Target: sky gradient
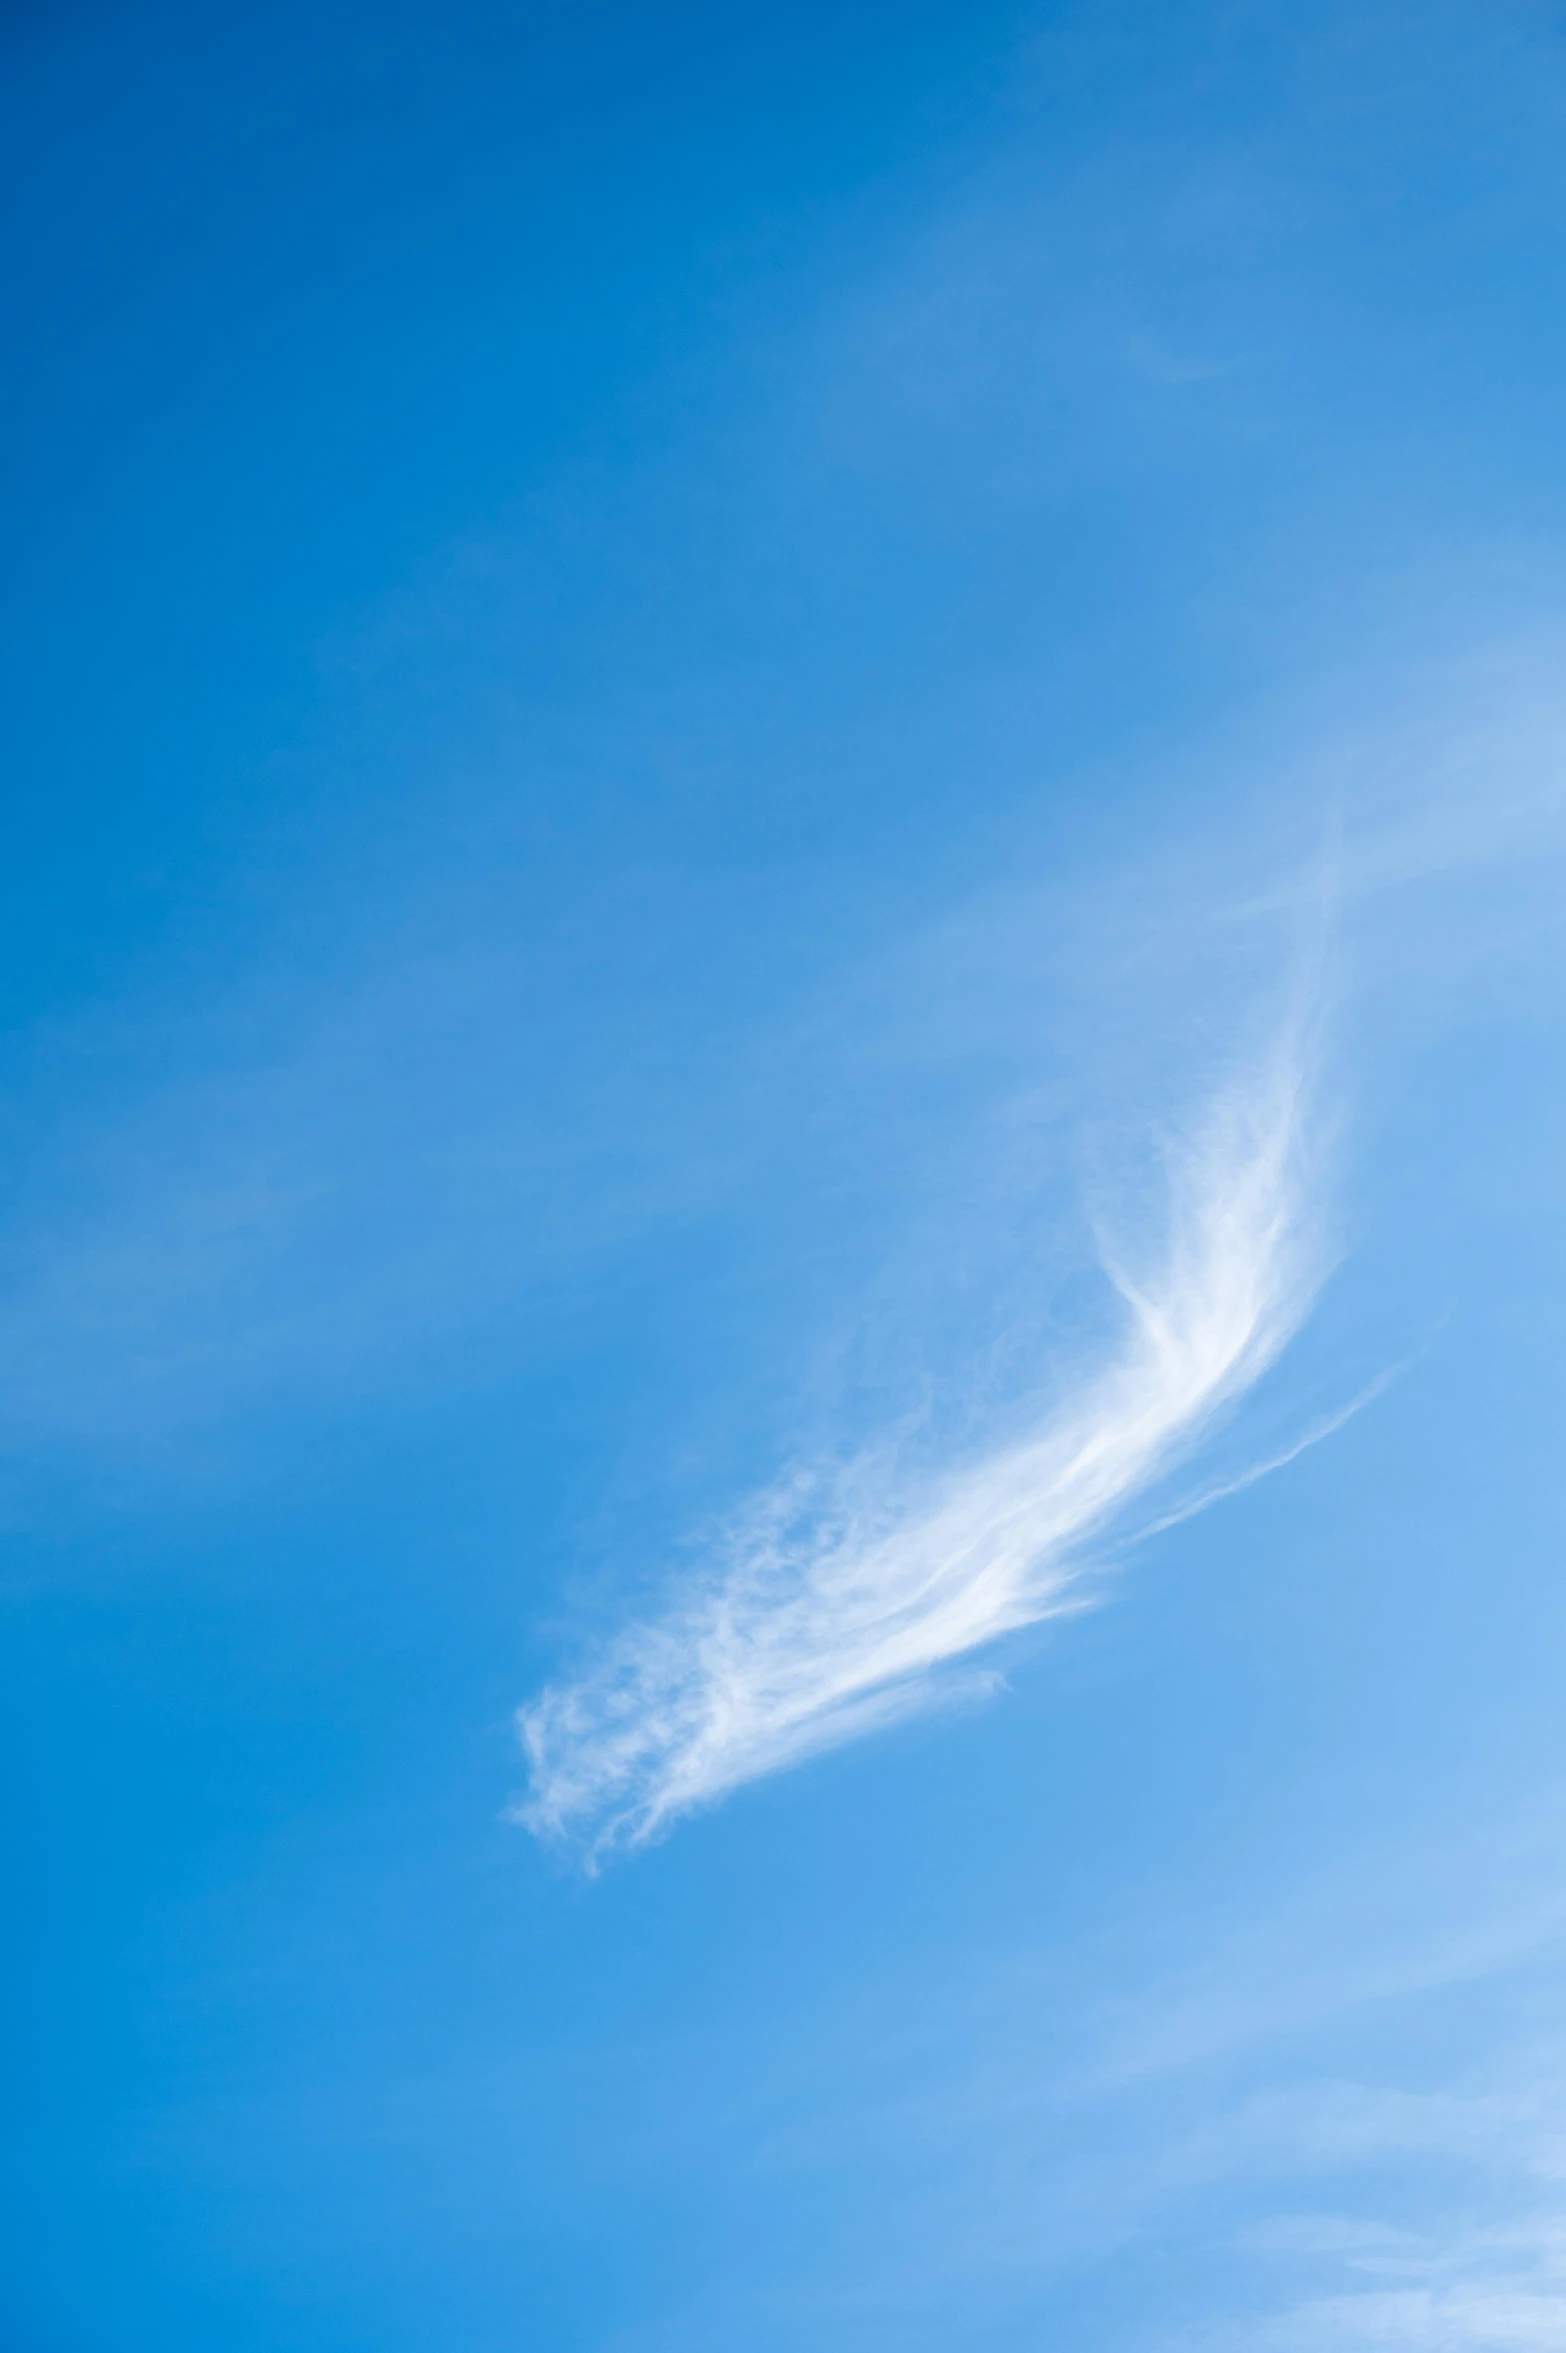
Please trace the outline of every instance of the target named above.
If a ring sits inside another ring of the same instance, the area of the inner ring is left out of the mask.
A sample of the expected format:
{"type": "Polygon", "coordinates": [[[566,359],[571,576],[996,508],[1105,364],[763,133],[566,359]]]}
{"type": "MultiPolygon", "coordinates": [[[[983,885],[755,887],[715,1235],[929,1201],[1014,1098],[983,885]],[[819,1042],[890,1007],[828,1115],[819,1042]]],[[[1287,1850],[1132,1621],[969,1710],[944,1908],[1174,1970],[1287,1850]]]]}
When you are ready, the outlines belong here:
{"type": "Polygon", "coordinates": [[[0,16],[6,788],[0,943],[0,1605],[6,1624],[3,2353],[1556,2353],[1566,2341],[1566,1592],[1561,1575],[1566,1053],[1566,19],[1540,3],[609,7],[61,5],[0,16]]]}

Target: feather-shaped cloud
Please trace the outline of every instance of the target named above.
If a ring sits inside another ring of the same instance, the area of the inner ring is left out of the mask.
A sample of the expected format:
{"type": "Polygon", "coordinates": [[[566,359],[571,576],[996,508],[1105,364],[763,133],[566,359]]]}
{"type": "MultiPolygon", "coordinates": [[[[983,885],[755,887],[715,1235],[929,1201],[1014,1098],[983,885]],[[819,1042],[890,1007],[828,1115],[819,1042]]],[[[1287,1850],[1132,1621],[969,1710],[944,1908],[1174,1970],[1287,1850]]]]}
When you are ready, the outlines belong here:
{"type": "Polygon", "coordinates": [[[810,1481],[786,1482],[759,1499],[712,1562],[660,1616],[627,1629],[577,1679],[549,1687],[518,1715],[532,1786],[515,1814],[539,1835],[582,1838],[592,1851],[649,1840],[676,1818],[751,1780],[953,1694],[953,1666],[1006,1634],[1081,1604],[1086,1549],[1138,1494],[1190,1453],[1212,1423],[1271,1363],[1307,1313],[1323,1270],[1305,1151],[1306,1082],[1300,1054],[1288,1043],[1227,1090],[1165,1155],[1167,1190],[1159,1242],[1142,1265],[1108,1245],[1102,1256],[1124,1310],[1118,1342],[1028,1435],[909,1494],[854,1476],[835,1482],[825,1502],[810,1481]]]}

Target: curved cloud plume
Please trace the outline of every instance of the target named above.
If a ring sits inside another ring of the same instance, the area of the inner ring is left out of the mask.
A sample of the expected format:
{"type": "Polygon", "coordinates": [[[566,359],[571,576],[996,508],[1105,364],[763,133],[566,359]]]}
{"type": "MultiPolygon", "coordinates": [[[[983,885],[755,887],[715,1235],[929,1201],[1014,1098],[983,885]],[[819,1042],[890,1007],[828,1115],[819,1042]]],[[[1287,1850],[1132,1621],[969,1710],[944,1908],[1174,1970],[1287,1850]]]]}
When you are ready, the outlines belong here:
{"type": "Polygon", "coordinates": [[[803,1480],[764,1495],[711,1566],[662,1616],[626,1630],[579,1679],[548,1688],[518,1715],[532,1783],[515,1816],[540,1835],[582,1838],[591,1850],[645,1842],[676,1818],[755,1778],[953,1694],[949,1665],[1019,1628],[1079,1605],[1087,1542],[1104,1534],[1134,1496],[1188,1455],[1211,1424],[1272,1362],[1308,1311],[1323,1269],[1307,1187],[1302,1127],[1307,1090],[1298,1053],[1287,1047],[1220,1096],[1197,1127],[1166,1154],[1168,1190],[1160,1243],[1144,1268],[1106,1247],[1103,1264],[1124,1308],[1120,1343],[1030,1435],[921,1489],[865,1500],[866,1477],[840,1481],[825,1504],[803,1480]]]}

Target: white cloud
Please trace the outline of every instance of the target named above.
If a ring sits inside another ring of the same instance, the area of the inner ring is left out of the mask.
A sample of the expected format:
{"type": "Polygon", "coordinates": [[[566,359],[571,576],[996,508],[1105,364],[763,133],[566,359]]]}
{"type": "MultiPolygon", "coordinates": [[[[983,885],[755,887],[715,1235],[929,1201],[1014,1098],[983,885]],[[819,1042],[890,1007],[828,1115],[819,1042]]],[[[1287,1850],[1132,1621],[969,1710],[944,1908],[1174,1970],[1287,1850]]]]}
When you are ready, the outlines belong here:
{"type": "Polygon", "coordinates": [[[1415,2289],[1316,2299],[1284,2318],[1248,2325],[1243,2338],[1225,2337],[1222,2342],[1253,2353],[1557,2353],[1566,2340],[1566,2296],[1495,2286],[1445,2290],[1415,2289]]]}
{"type": "Polygon", "coordinates": [[[1106,1246],[1103,1261],[1125,1311],[1119,1349],[1072,1381],[1039,1427],[974,1464],[914,1489],[863,1461],[831,1481],[794,1477],[759,1499],[703,1575],[660,1617],[627,1630],[579,1679],[547,1688],[518,1718],[532,1785],[516,1813],[535,1833],[584,1837],[591,1849],[644,1842],[677,1817],[755,1778],[975,1685],[943,1671],[1001,1636],[1083,1603],[1084,1546],[1107,1529],[1128,1501],[1188,1453],[1208,1427],[1272,1362],[1307,1312],[1323,1267],[1303,1130],[1308,1091],[1298,1041],[1292,1034],[1166,1150],[1167,1199],[1159,1245],[1137,1256],[1106,1246]]]}
{"type": "Polygon", "coordinates": [[[1383,2232],[1366,2225],[1340,2234],[1352,2271],[1403,2276],[1394,2283],[1311,2298],[1293,2309],[1221,2339],[1263,2353],[1554,2353],[1566,2340],[1566,2273],[1560,2217],[1547,2213],[1530,2222],[1477,2232],[1458,2229],[1441,2244],[1416,2242],[1405,2233],[1383,2232]]]}

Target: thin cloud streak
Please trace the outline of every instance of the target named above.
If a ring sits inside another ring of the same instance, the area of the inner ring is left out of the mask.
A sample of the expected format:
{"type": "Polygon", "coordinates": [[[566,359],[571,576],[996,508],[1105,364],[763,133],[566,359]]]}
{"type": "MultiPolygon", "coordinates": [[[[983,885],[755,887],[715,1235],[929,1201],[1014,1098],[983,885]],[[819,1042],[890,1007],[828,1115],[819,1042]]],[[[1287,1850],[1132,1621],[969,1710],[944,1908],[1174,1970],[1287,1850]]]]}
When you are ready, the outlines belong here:
{"type": "Polygon", "coordinates": [[[513,1815],[541,1837],[581,1840],[592,1858],[613,1845],[638,1845],[740,1785],[907,1715],[993,1685],[997,1677],[951,1673],[952,1664],[1022,1627],[1085,1606],[1086,1550],[1132,1498],[1190,1454],[1206,1430],[1271,1364],[1308,1312],[1324,1270],[1305,1133],[1309,1086],[1293,1033],[1164,1153],[1167,1192],[1160,1243],[1148,1253],[1103,1246],[1103,1266],[1122,1303],[1122,1338],[1107,1362],[1088,1370],[1028,1437],[910,1495],[861,1464],[827,1485],[799,1477],[764,1494],[726,1540],[710,1570],[660,1617],[630,1628],[575,1680],[550,1687],[518,1714],[532,1785],[513,1815]]]}
{"type": "Polygon", "coordinates": [[[1245,1490],[1290,1464],[1337,1432],[1386,1392],[1418,1359],[1412,1355],[1382,1371],[1343,1406],[1310,1426],[1304,1433],[1284,1447],[1235,1476],[1214,1482],[1133,1532],[1131,1542],[1139,1543],[1201,1515],[1211,1506],[1245,1490]]]}

